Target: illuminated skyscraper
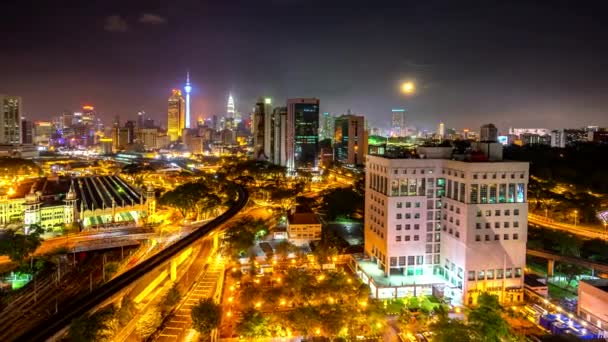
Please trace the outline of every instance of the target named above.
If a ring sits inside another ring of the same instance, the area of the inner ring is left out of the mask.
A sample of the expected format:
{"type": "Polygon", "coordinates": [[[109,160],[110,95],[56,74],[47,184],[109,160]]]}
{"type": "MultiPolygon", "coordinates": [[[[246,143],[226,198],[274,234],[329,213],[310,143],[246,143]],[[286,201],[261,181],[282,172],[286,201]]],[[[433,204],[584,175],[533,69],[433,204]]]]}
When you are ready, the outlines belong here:
{"type": "Polygon", "coordinates": [[[21,122],[22,102],[21,97],[0,95],[0,144],[17,144],[21,143],[21,122]]]}
{"type": "Polygon", "coordinates": [[[227,117],[230,118],[234,118],[235,116],[235,107],[234,100],[231,94],[229,94],[229,96],[227,106],[227,117]]]}
{"type": "Polygon", "coordinates": [[[190,86],[189,71],[187,74],[186,84],[184,88],[184,90],[186,94],[186,98],[185,119],[185,126],[186,128],[190,128],[191,122],[190,124],[191,119],[190,114],[190,93],[192,89],[191,84],[190,86]]]}
{"type": "Polygon", "coordinates": [[[318,133],[319,125],[319,100],[315,98],[298,98],[296,99],[288,99],[287,114],[286,141],[286,165],[289,170],[316,168],[319,160],[319,137],[318,133]]]}
{"type": "Polygon", "coordinates": [[[445,138],[445,126],[443,122],[440,122],[438,126],[437,134],[441,139],[445,138]]]}
{"type": "Polygon", "coordinates": [[[392,109],[391,134],[392,136],[401,137],[405,136],[406,131],[405,118],[406,114],[405,109],[392,109]]]}
{"type": "Polygon", "coordinates": [[[169,137],[171,141],[177,141],[181,136],[184,128],[185,114],[184,116],[185,108],[185,102],[181,92],[179,89],[173,89],[171,95],[168,100],[168,117],[167,128],[169,137]]]}

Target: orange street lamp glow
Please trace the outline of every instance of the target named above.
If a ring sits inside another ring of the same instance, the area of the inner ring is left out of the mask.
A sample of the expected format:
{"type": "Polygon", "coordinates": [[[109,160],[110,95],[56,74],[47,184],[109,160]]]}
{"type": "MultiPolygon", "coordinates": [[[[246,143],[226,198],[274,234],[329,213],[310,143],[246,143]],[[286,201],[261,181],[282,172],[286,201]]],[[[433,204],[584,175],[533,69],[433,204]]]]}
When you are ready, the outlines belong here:
{"type": "Polygon", "coordinates": [[[415,91],[415,87],[414,83],[410,82],[406,82],[401,85],[401,91],[405,94],[410,94],[414,92],[415,91]]]}

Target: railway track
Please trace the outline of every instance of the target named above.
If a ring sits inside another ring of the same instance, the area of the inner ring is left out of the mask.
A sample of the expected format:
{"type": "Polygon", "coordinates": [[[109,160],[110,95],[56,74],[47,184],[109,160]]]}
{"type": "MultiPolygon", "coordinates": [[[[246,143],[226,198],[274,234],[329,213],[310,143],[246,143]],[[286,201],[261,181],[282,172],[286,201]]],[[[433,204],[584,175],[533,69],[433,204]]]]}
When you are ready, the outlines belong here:
{"type": "Polygon", "coordinates": [[[249,196],[244,186],[237,186],[238,198],[233,206],[224,213],[160,252],[103,285],[93,292],[59,309],[57,313],[47,319],[42,323],[26,331],[14,340],[19,341],[43,341],[52,337],[67,327],[74,318],[81,317],[118,293],[137,280],[158,267],[163,265],[183,250],[210,233],[234,216],[247,204],[249,196]]]}

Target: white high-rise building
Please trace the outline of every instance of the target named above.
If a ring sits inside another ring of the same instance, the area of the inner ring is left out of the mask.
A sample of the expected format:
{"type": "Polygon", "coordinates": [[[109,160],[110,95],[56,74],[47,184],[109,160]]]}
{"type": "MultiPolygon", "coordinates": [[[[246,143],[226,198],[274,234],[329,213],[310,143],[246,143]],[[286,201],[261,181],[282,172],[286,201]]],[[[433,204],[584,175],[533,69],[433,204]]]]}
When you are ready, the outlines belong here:
{"type": "MultiPolygon", "coordinates": [[[[523,271],[526,263],[528,162],[475,162],[450,159],[449,152],[445,159],[396,159],[369,155],[366,162],[365,223],[365,253],[368,259],[358,262],[358,274],[369,283],[375,298],[393,298],[430,292],[437,288],[456,303],[475,304],[480,293],[487,292],[497,295],[502,303],[515,303],[523,301],[523,271]]],[[[434,151],[418,151],[422,155],[442,157],[439,147],[434,151]]]]}

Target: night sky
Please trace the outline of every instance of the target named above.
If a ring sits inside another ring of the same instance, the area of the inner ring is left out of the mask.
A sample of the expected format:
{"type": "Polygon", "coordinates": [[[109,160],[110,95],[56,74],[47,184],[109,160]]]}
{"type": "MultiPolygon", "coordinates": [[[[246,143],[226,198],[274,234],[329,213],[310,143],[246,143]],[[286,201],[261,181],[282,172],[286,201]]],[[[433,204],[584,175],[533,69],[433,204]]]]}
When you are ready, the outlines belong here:
{"type": "Polygon", "coordinates": [[[608,126],[608,26],[602,16],[607,10],[581,1],[536,3],[532,1],[492,3],[488,1],[305,1],[294,0],[204,1],[48,1],[4,0],[0,13],[0,93],[23,96],[25,115],[34,119],[46,119],[64,110],[76,110],[83,104],[94,104],[107,124],[117,114],[122,120],[133,119],[137,111],[142,110],[166,125],[166,102],[171,88],[183,86],[186,71],[190,69],[193,86],[193,117],[224,113],[228,92],[235,94],[237,110],[248,114],[258,96],[271,96],[275,105],[286,103],[286,97],[319,97],[322,110],[341,114],[348,109],[366,115],[371,126],[388,127],[391,108],[406,107],[410,124],[433,131],[440,120],[457,129],[493,122],[503,131],[510,127],[579,127],[592,124],[608,126]],[[398,92],[401,80],[415,80],[418,93],[408,98],[398,92]]]}

